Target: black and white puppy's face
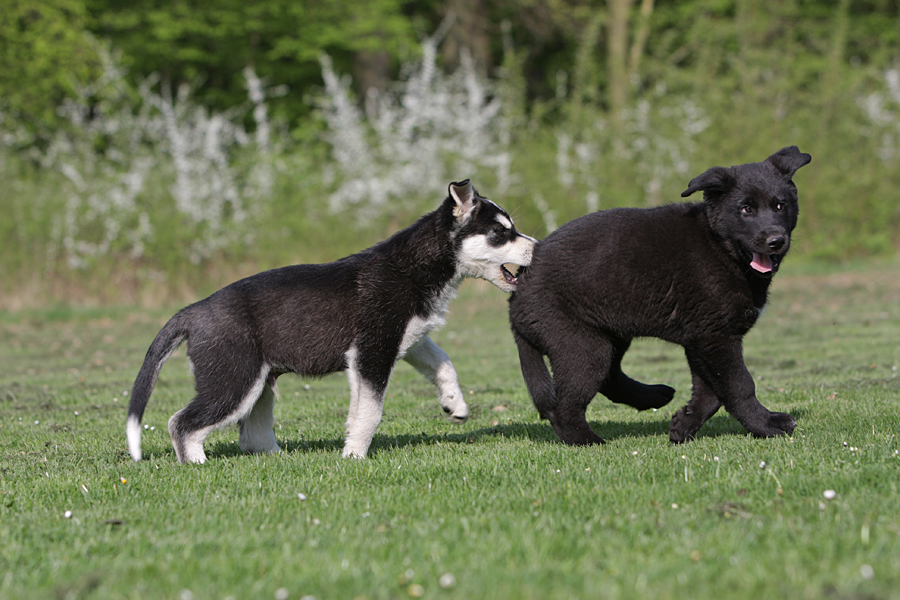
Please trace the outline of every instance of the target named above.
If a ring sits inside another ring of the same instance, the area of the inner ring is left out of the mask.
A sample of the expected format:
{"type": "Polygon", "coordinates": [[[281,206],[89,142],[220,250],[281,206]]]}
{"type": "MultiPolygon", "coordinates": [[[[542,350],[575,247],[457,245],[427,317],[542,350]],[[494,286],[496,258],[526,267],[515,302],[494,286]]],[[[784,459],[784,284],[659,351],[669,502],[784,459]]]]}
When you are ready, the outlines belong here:
{"type": "Polygon", "coordinates": [[[479,195],[469,180],[449,185],[449,194],[455,204],[453,213],[458,225],[456,236],[458,243],[457,266],[460,276],[476,277],[487,280],[505,292],[512,292],[516,290],[517,278],[504,264],[527,266],[531,263],[534,246],[538,241],[517,231],[509,215],[495,203],[479,195]]]}
{"type": "Polygon", "coordinates": [[[793,173],[812,159],[809,154],[800,153],[795,145],[781,150],[763,161],[726,168],[715,167],[694,178],[682,197],[703,189],[711,228],[726,240],[735,258],[760,275],[770,275],[775,273],[790,246],[791,234],[797,223],[798,215],[797,189],[792,180],[793,173]]]}

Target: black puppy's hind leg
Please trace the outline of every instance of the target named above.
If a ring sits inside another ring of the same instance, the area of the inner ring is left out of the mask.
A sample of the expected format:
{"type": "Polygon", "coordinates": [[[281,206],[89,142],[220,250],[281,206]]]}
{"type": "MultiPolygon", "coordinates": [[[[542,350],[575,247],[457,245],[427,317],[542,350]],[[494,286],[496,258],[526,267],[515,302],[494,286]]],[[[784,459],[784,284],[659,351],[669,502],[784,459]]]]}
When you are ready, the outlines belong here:
{"type": "Polygon", "coordinates": [[[675,390],[669,386],[660,384],[652,385],[642,383],[628,377],[621,369],[621,361],[630,344],[630,340],[614,340],[613,345],[613,358],[609,374],[600,390],[601,393],[614,403],[626,404],[640,411],[664,407],[674,398],[675,390]]]}
{"type": "Polygon", "coordinates": [[[545,363],[544,354],[513,327],[512,331],[518,350],[521,371],[527,388],[535,406],[541,418],[553,421],[557,404],[557,399],[553,379],[545,363]]]}
{"type": "Polygon", "coordinates": [[[550,353],[550,360],[557,397],[557,404],[555,412],[550,418],[551,424],[562,441],[570,445],[589,445],[606,443],[590,427],[586,419],[586,409],[594,397],[602,387],[609,374],[613,352],[613,345],[604,338],[581,336],[568,332],[560,337],[566,341],[550,353]]]}

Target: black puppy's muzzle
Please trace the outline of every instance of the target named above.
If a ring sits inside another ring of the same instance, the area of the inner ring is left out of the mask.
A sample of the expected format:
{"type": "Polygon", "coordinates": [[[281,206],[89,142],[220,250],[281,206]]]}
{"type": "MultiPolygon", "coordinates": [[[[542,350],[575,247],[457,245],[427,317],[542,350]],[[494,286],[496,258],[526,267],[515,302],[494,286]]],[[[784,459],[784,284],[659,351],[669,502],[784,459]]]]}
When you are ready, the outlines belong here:
{"type": "Polygon", "coordinates": [[[788,242],[787,236],[783,234],[775,234],[767,237],[766,242],[766,246],[771,253],[776,253],[784,249],[788,242]]]}

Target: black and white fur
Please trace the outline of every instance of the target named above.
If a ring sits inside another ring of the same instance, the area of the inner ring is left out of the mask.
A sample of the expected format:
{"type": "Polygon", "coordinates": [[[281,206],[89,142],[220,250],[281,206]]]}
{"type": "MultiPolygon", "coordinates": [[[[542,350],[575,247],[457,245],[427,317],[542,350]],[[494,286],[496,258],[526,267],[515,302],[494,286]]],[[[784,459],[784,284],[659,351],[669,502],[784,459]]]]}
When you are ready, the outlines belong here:
{"type": "Polygon", "coordinates": [[[168,428],[180,462],[206,462],[203,444],[210,431],[236,423],[240,426],[239,446],[248,453],[279,452],[273,429],[277,376],[289,372],[315,377],[338,371],[347,372],[351,395],[343,457],[365,457],[382,417],[385,390],[397,359],[404,359],[436,386],[442,408],[454,422],[464,422],[469,415],[454,368],[448,356],[427,335],[444,324],[444,315],[463,277],[483,278],[507,293],[516,289],[517,279],[503,264],[529,265],[536,240],[517,232],[507,212],[481,195],[466,181],[449,185],[449,196],[440,207],[386,240],[366,250],[331,263],[296,265],[263,272],[236,282],[175,314],[158,334],[149,349],[131,394],[126,431],[130,453],[136,461],[141,459],[141,419],[163,363],[182,342],[188,341],[188,354],[195,380],[196,398],[169,420],[168,428]]]}

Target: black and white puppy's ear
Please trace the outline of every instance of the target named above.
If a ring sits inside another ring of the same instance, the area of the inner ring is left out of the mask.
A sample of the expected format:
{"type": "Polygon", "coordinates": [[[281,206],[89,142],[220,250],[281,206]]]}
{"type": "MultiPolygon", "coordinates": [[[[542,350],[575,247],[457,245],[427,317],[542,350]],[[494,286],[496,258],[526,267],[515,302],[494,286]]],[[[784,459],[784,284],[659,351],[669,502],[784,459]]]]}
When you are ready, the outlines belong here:
{"type": "Polygon", "coordinates": [[[459,223],[461,224],[470,218],[473,210],[478,202],[478,196],[477,192],[471,184],[469,179],[459,182],[454,182],[449,185],[449,194],[455,203],[453,213],[459,223]]]}
{"type": "Polygon", "coordinates": [[[713,167],[701,174],[691,180],[687,189],[681,195],[683,198],[689,196],[695,192],[702,190],[704,193],[704,199],[706,200],[720,196],[726,193],[733,188],[736,182],[735,178],[730,169],[722,167],[713,167]]]}
{"type": "Polygon", "coordinates": [[[800,152],[797,146],[790,146],[782,149],[765,159],[774,166],[790,180],[797,170],[811,161],[811,155],[800,152]]]}

